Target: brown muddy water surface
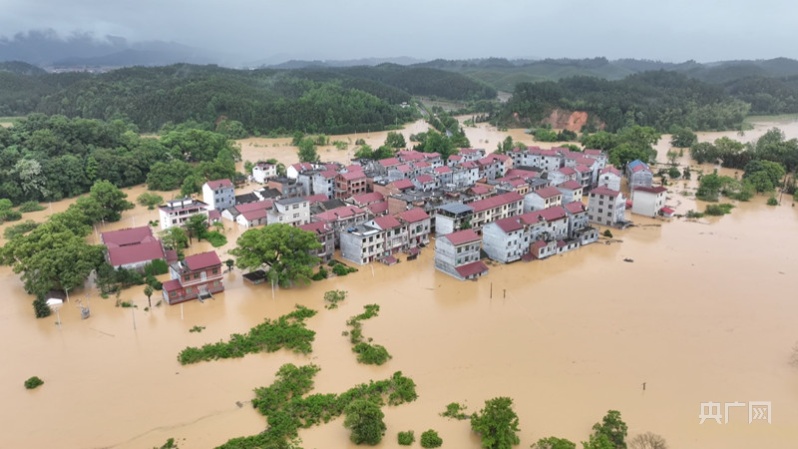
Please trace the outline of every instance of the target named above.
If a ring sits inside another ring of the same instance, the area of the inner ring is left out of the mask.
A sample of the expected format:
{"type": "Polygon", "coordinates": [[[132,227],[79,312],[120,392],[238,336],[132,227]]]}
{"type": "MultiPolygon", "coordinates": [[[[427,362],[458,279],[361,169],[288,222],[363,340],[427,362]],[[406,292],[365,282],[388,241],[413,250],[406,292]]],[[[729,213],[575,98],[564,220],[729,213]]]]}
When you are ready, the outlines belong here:
{"type": "MultiPolygon", "coordinates": [[[[479,442],[466,421],[450,421],[438,416],[448,402],[463,402],[476,412],[487,398],[512,396],[521,423],[521,448],[550,435],[586,441],[592,425],[610,409],[620,410],[631,435],[648,431],[663,435],[673,448],[794,448],[798,443],[798,370],[787,363],[798,336],[795,288],[798,277],[798,213],[786,199],[780,207],[766,207],[763,197],[736,207],[731,215],[697,222],[633,219],[642,226],[615,233],[621,243],[594,245],[543,261],[490,267],[490,274],[476,282],[460,282],[434,271],[430,247],[418,259],[393,266],[365,266],[351,276],[318,282],[307,288],[277,291],[274,299],[269,287],[243,284],[240,270],[226,275],[226,292],[204,303],[157,307],[147,313],[141,286],[129,289],[121,297],[136,302],[137,309],[114,308],[115,298],[101,299],[94,289],[71,293],[72,301],[60,310],[62,327],[56,326],[56,316],[36,321],[20,280],[7,268],[0,269],[0,284],[6,296],[0,303],[0,337],[4,365],[0,372],[0,448],[151,448],[174,436],[182,448],[212,448],[232,437],[255,434],[265,429],[265,420],[248,405],[253,388],[270,384],[279,365],[314,363],[323,368],[316,380],[316,392],[341,392],[355,384],[401,372],[417,381],[419,398],[415,403],[385,409],[388,431],[380,448],[397,448],[397,431],[438,429],[447,448],[479,448],[479,442]],[[300,356],[283,351],[183,367],[175,359],[182,347],[216,341],[292,310],[297,303],[320,311],[307,324],[317,332],[312,355],[300,356]],[[369,303],[381,304],[380,316],[364,322],[364,334],[388,349],[394,358],[381,367],[358,365],[343,332],[346,320],[369,303]],[[701,402],[772,401],[772,424],[748,421],[746,408],[732,408],[728,424],[698,423],[701,402]],[[335,311],[322,308],[324,290],[346,289],[350,296],[335,311]],[[46,383],[34,391],[24,390],[22,381],[36,374],[46,383]],[[93,317],[80,321],[77,299],[90,303],[93,317]],[[192,326],[206,326],[202,333],[189,333],[192,326]]],[[[304,448],[354,448],[340,420],[300,432],[304,448]]],[[[505,134],[486,126],[467,128],[473,145],[492,150],[505,134]]],[[[137,207],[109,229],[142,224],[158,215],[137,207]]],[[[697,207],[692,199],[679,193],[694,187],[674,186],[669,202],[682,212],[697,207]]],[[[274,140],[263,139],[243,152],[282,151],[274,140]]],[[[240,231],[228,223],[229,244],[219,251],[223,260],[240,231]]],[[[67,206],[63,201],[30,217],[38,220],[67,206]]],[[[780,125],[790,137],[798,136],[795,122],[780,125]]],[[[762,125],[742,138],[748,141],[768,128],[762,125]]],[[[721,133],[704,133],[700,138],[711,141],[721,133]]],[[[144,190],[127,188],[131,200],[144,190]]],[[[513,129],[514,138],[532,140],[513,129]]],[[[372,139],[384,140],[384,134],[372,133],[372,139]]],[[[208,249],[196,243],[191,252],[208,249]]]]}

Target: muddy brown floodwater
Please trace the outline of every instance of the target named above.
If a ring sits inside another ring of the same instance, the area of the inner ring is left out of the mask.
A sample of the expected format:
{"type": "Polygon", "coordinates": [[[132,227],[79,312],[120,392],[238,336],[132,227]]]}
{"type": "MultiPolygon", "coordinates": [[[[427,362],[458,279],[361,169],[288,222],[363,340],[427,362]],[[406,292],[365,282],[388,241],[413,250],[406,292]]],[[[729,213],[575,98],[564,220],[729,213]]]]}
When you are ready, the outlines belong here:
{"type": "MultiPolygon", "coordinates": [[[[58,328],[55,316],[36,321],[20,280],[7,268],[0,269],[0,340],[3,344],[0,378],[0,448],[152,448],[175,436],[182,448],[212,448],[232,437],[259,433],[266,421],[247,404],[253,388],[271,383],[276,370],[284,363],[317,363],[322,369],[316,380],[316,392],[340,392],[356,384],[402,371],[418,383],[419,401],[385,409],[388,431],[380,448],[396,448],[397,431],[438,429],[447,448],[479,448],[479,442],[466,421],[450,421],[438,416],[448,402],[463,402],[476,412],[486,399],[501,395],[513,397],[521,425],[521,448],[550,435],[586,441],[591,427],[610,409],[620,410],[631,435],[648,431],[662,434],[674,448],[795,448],[798,436],[798,370],[787,363],[798,337],[795,287],[798,276],[798,213],[786,199],[780,207],[767,207],[761,197],[738,206],[730,216],[693,222],[633,219],[643,225],[615,234],[623,243],[597,244],[543,261],[490,267],[490,274],[476,282],[459,282],[434,270],[430,247],[415,261],[362,267],[358,273],[272,294],[268,287],[244,285],[239,270],[225,275],[226,291],[212,300],[143,311],[147,300],[139,286],[125,291],[121,298],[135,301],[136,309],[115,308],[115,298],[101,299],[94,289],[71,293],[71,301],[59,311],[63,325],[58,328]],[[311,356],[280,352],[181,367],[175,357],[183,347],[217,341],[290,311],[296,303],[320,310],[307,324],[318,333],[311,356]],[[357,364],[347,339],[341,335],[347,319],[375,301],[381,305],[380,316],[364,323],[364,333],[388,349],[394,358],[380,368],[357,364]],[[698,423],[701,402],[772,401],[772,423],[748,422],[747,408],[731,408],[728,424],[698,423]],[[324,290],[346,289],[350,296],[336,311],[322,308],[324,290]],[[46,383],[34,391],[24,390],[22,381],[36,374],[46,383]],[[77,299],[91,305],[92,318],[80,321],[77,299]],[[202,333],[189,333],[192,326],[206,326],[202,333]]],[[[299,432],[305,448],[353,448],[340,421],[299,432]]],[[[492,150],[506,134],[484,125],[467,129],[474,145],[492,150]]],[[[107,229],[141,224],[156,218],[156,213],[137,207],[107,229]]],[[[674,186],[668,200],[682,212],[697,207],[693,199],[681,193],[695,186],[674,186]]],[[[249,140],[244,153],[270,151],[286,156],[279,140],[249,140]]],[[[228,223],[229,244],[220,250],[222,259],[241,231],[228,223]]],[[[69,205],[66,200],[32,216],[38,220],[69,205]]],[[[790,137],[798,136],[798,127],[795,122],[779,124],[790,137]]],[[[746,134],[747,141],[774,124],[764,124],[746,134]]],[[[531,144],[530,137],[514,129],[513,136],[531,144]]],[[[702,133],[702,140],[712,140],[722,133],[702,133]]],[[[127,189],[132,200],[144,189],[127,189]]],[[[384,134],[372,133],[371,139],[384,139],[384,134]]],[[[659,147],[662,161],[668,144],[659,147]]],[[[190,251],[208,249],[201,243],[190,251]]],[[[409,127],[416,133],[424,124],[409,127]]]]}

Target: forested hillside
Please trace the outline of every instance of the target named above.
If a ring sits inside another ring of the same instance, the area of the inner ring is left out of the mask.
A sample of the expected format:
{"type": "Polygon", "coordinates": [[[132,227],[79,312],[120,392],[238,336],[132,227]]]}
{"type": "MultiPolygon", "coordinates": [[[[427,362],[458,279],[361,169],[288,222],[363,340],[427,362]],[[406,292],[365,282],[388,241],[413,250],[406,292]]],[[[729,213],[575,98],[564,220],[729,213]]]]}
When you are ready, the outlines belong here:
{"type": "Polygon", "coordinates": [[[272,70],[236,70],[217,67],[179,64],[165,67],[132,67],[97,75],[81,74],[42,74],[18,70],[0,71],[0,115],[23,115],[32,112],[107,120],[124,119],[134,123],[143,132],[157,131],[165,124],[193,120],[211,128],[222,118],[242,123],[245,130],[253,134],[283,133],[298,130],[310,133],[321,132],[333,134],[383,129],[414,119],[415,110],[400,106],[414,94],[459,100],[475,100],[496,97],[494,90],[458,74],[438,70],[390,65],[334,69],[272,70]]]}
{"type": "Polygon", "coordinates": [[[504,124],[520,123],[535,124],[544,118],[554,109],[587,111],[595,120],[602,122],[610,132],[632,125],[650,126],[665,132],[675,125],[696,130],[731,129],[738,128],[749,110],[749,105],[726,94],[721,86],[713,86],[674,72],[656,71],[633,75],[619,81],[610,81],[592,77],[575,77],[560,80],[556,82],[522,83],[517,86],[512,97],[497,118],[498,122],[504,124]]]}

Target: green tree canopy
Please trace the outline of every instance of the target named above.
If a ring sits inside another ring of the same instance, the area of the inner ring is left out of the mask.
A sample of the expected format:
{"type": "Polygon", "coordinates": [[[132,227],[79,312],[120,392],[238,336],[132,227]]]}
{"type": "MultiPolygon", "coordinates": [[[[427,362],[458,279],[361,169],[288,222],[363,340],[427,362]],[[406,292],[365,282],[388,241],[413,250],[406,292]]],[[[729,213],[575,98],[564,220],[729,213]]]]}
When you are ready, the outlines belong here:
{"type": "Polygon", "coordinates": [[[353,400],[344,410],[345,416],[344,426],[351,430],[350,440],[356,444],[362,444],[375,445],[379,443],[384,435],[387,428],[383,420],[384,415],[378,403],[366,398],[353,400]]]}
{"type": "MultiPolygon", "coordinates": [[[[594,432],[591,438],[592,441],[594,436],[596,441],[601,440],[601,437],[605,437],[611,444],[610,448],[619,449],[626,449],[627,446],[625,440],[627,433],[627,425],[621,418],[620,412],[615,410],[609,410],[600,423],[594,424],[593,429],[594,432]]],[[[602,441],[600,444],[604,444],[602,441]]]]}
{"type": "Polygon", "coordinates": [[[112,222],[121,220],[121,212],[134,208],[134,204],[126,200],[127,194],[123,192],[109,181],[97,181],[90,190],[90,197],[97,202],[102,209],[101,219],[112,222]]]}
{"type": "Polygon", "coordinates": [[[407,144],[403,135],[403,134],[396,132],[392,131],[387,134],[387,136],[385,141],[385,145],[391,148],[395,149],[406,148],[407,144]]]}
{"type": "Polygon", "coordinates": [[[242,269],[256,270],[268,265],[270,279],[283,287],[289,287],[295,284],[309,284],[313,273],[313,267],[320,260],[310,252],[321,247],[315,234],[286,224],[271,224],[264,227],[246,230],[237,241],[237,247],[230,252],[237,257],[237,266],[242,269]]]}
{"type": "Polygon", "coordinates": [[[780,163],[763,160],[755,160],[750,162],[746,165],[744,170],[743,179],[751,182],[757,192],[769,192],[775,189],[775,187],[781,185],[781,181],[786,173],[785,169],[780,163]]]}
{"type": "Polygon", "coordinates": [[[471,416],[471,426],[473,431],[481,436],[482,440],[482,448],[487,449],[510,449],[512,446],[520,444],[520,440],[517,434],[520,431],[518,427],[519,423],[517,415],[512,409],[512,399],[508,397],[498,397],[486,401],[484,408],[471,416]]]}
{"type": "Polygon", "coordinates": [[[540,439],[532,445],[532,449],[576,449],[576,444],[569,440],[551,436],[553,437],[544,438],[540,439]]]}
{"type": "Polygon", "coordinates": [[[315,144],[312,138],[307,137],[302,139],[299,143],[298,148],[298,155],[300,162],[312,162],[310,163],[318,162],[319,158],[316,148],[315,144]]]}

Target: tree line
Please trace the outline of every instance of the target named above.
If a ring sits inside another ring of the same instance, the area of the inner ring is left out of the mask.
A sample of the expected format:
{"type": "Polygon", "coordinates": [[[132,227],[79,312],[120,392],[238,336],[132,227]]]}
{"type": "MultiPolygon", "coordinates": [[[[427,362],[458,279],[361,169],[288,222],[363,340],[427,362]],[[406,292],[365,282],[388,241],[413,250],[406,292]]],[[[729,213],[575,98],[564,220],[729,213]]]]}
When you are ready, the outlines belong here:
{"type": "Polygon", "coordinates": [[[0,71],[0,116],[18,116],[34,112],[105,120],[124,119],[135,124],[143,132],[153,132],[170,123],[180,123],[193,120],[212,130],[225,118],[241,123],[247,133],[256,135],[285,134],[298,130],[308,133],[340,134],[385,129],[416,118],[414,109],[402,106],[413,95],[425,95],[457,100],[475,100],[495,98],[496,91],[462,75],[440,70],[389,65],[340,69],[262,70],[236,70],[217,67],[178,64],[165,67],[130,67],[102,74],[44,74],[33,71],[0,71]]]}
{"type": "Polygon", "coordinates": [[[88,192],[96,181],[105,180],[118,187],[127,187],[147,182],[151,190],[171,190],[185,185],[187,193],[194,193],[206,180],[233,177],[235,173],[235,161],[240,159],[240,150],[226,136],[213,132],[187,128],[174,129],[158,139],[139,136],[137,126],[121,120],[104,121],[32,114],[9,128],[0,128],[0,196],[18,204],[28,201],[56,201],[88,192]]]}
{"type": "Polygon", "coordinates": [[[507,125],[515,123],[536,124],[545,118],[555,109],[587,111],[591,117],[586,130],[594,130],[600,127],[612,132],[635,125],[652,127],[661,132],[667,132],[673,125],[696,130],[713,130],[738,129],[750,109],[749,104],[726,93],[722,87],[711,85],[675,72],[656,71],[631,75],[621,80],[611,81],[593,77],[581,76],[552,81],[517,84],[513,96],[493,119],[496,124],[507,125]]]}

